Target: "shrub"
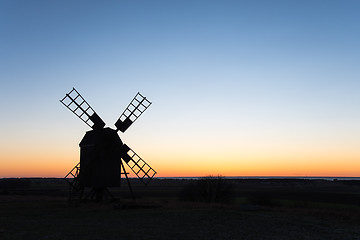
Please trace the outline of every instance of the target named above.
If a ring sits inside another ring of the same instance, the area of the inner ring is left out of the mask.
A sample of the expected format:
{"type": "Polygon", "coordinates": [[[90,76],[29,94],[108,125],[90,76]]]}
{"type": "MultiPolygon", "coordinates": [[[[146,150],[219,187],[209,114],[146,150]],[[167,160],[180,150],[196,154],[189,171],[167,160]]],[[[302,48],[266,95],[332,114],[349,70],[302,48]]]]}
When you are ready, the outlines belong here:
{"type": "Polygon", "coordinates": [[[229,181],[220,176],[217,177],[210,176],[202,178],[196,180],[192,180],[192,182],[186,185],[182,190],[180,196],[180,200],[185,201],[193,201],[215,203],[229,203],[233,201],[235,196],[234,191],[235,193],[233,184],[229,183],[229,181]]]}

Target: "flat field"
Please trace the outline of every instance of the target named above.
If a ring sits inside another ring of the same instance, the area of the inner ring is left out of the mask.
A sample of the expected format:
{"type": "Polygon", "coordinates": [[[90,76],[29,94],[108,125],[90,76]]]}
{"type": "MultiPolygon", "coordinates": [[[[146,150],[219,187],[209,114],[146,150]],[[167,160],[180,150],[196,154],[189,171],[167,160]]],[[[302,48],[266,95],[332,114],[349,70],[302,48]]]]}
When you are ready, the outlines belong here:
{"type": "Polygon", "coordinates": [[[7,187],[0,188],[0,239],[50,239],[54,240],[105,239],[331,239],[360,239],[360,186],[358,182],[296,180],[230,180],[233,187],[233,200],[227,203],[209,203],[197,201],[180,201],[181,191],[191,182],[188,180],[156,180],[146,188],[133,179],[133,189],[137,197],[136,201],[132,200],[126,186],[111,191],[121,199],[116,201],[105,200],[100,203],[91,201],[69,203],[67,196],[67,186],[57,179],[28,179],[32,184],[11,184],[7,187]]]}

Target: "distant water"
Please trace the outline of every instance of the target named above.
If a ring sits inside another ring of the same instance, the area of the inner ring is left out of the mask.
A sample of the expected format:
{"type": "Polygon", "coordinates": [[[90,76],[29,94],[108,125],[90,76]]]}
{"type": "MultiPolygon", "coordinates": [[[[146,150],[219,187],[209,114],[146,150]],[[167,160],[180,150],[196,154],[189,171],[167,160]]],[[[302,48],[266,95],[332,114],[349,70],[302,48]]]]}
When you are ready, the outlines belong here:
{"type": "MultiPolygon", "coordinates": [[[[343,180],[360,180],[360,177],[290,177],[264,176],[258,176],[252,177],[254,176],[249,177],[229,176],[231,177],[225,176],[221,176],[222,178],[227,179],[244,179],[242,180],[249,179],[285,179],[283,180],[289,179],[293,179],[312,180],[326,180],[330,181],[343,180]]],[[[207,176],[203,177],[157,177],[157,179],[171,179],[182,180],[180,179],[189,180],[195,180],[203,178],[206,178],[207,176]]],[[[216,177],[218,176],[214,176],[212,177],[216,177]]]]}

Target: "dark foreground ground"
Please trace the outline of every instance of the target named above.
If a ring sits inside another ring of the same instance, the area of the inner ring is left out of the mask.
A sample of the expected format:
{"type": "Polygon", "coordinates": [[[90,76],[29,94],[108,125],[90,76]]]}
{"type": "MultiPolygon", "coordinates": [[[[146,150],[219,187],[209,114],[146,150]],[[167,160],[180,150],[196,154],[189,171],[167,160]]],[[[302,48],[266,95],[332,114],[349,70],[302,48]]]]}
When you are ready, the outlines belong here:
{"type": "Polygon", "coordinates": [[[91,239],[342,239],[360,239],[360,183],[355,181],[291,180],[228,180],[232,187],[232,200],[225,203],[210,203],[195,201],[180,201],[179,198],[184,199],[183,189],[192,182],[188,180],[155,180],[146,188],[133,179],[133,187],[137,200],[133,201],[126,186],[111,191],[120,199],[114,202],[107,199],[100,203],[89,201],[81,203],[75,202],[69,204],[66,183],[58,179],[17,179],[6,182],[4,178],[0,183],[0,239],[65,239],[70,240],[91,239]]]}

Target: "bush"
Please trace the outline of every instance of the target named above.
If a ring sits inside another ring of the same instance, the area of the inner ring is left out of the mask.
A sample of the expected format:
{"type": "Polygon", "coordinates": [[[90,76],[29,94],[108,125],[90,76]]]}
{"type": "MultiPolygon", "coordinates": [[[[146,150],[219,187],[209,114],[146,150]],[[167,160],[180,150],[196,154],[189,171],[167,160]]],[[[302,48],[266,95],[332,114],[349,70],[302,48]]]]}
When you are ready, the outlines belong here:
{"type": "Polygon", "coordinates": [[[208,203],[229,203],[233,201],[235,197],[233,184],[229,183],[229,181],[220,176],[216,177],[209,176],[209,177],[200,178],[199,180],[192,180],[192,182],[186,185],[182,190],[180,196],[180,200],[185,201],[210,202],[208,203]]]}

